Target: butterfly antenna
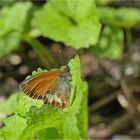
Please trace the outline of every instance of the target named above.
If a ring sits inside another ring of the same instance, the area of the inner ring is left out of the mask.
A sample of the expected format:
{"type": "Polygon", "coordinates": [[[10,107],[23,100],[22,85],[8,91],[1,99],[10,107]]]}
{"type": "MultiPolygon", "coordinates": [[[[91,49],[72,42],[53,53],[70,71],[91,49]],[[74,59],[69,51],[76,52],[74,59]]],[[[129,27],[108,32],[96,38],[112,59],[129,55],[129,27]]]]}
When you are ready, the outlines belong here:
{"type": "Polygon", "coordinates": [[[63,64],[64,66],[64,62],[62,56],[62,52],[59,48],[59,54],[62,66],[63,64]]]}

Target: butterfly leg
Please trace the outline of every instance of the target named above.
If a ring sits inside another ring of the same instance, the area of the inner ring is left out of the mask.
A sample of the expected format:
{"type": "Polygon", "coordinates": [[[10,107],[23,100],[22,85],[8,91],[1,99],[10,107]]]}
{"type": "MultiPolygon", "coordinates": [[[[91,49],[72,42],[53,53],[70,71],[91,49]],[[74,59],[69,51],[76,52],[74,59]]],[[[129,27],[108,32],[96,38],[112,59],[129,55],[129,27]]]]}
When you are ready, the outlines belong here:
{"type": "Polygon", "coordinates": [[[60,97],[62,100],[62,108],[67,107],[69,103],[68,100],[69,102],[69,98],[67,96],[63,95],[60,96],[60,97]]]}

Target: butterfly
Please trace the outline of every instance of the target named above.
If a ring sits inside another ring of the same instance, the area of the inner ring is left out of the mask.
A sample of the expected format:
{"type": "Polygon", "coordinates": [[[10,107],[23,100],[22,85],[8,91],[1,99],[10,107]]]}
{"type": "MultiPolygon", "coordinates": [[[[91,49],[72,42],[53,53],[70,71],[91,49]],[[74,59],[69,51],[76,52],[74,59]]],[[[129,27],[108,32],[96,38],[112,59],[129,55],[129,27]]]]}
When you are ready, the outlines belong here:
{"type": "Polygon", "coordinates": [[[19,86],[20,90],[26,94],[34,99],[42,99],[45,104],[49,104],[62,109],[68,106],[69,104],[69,100],[71,84],[71,77],[70,70],[68,66],[63,66],[63,70],[57,69],[51,70],[47,72],[43,72],[40,74],[38,74],[27,79],[21,82],[21,83],[19,86]]]}

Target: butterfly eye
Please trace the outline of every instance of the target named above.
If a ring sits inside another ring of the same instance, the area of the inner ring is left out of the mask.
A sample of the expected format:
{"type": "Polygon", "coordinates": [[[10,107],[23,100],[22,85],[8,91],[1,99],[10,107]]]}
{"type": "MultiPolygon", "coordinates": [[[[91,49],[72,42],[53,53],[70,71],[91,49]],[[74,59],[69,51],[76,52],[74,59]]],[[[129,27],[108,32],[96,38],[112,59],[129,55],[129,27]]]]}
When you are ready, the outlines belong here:
{"type": "Polygon", "coordinates": [[[52,91],[48,90],[46,92],[47,94],[51,94],[49,93],[52,91]]]}

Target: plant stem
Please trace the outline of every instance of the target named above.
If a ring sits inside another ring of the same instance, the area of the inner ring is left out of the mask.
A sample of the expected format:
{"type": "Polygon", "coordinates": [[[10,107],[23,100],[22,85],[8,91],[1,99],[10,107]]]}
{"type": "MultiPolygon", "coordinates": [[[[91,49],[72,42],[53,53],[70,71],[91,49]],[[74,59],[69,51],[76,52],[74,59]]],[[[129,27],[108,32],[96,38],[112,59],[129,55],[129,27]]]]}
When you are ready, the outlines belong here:
{"type": "Polygon", "coordinates": [[[121,82],[120,82],[123,93],[127,100],[128,104],[128,109],[127,107],[128,112],[130,115],[131,116],[132,116],[134,123],[136,127],[138,126],[139,128],[140,120],[140,115],[137,109],[138,102],[137,101],[134,95],[130,90],[128,86],[126,81],[124,80],[126,79],[122,79],[121,82]]]}
{"type": "Polygon", "coordinates": [[[108,104],[117,98],[117,96],[122,92],[119,90],[115,92],[111,94],[111,95],[104,98],[100,100],[94,104],[90,106],[89,110],[90,112],[95,111],[100,108],[108,104]]]}
{"type": "Polygon", "coordinates": [[[132,41],[131,30],[130,28],[124,28],[124,34],[126,38],[126,44],[124,40],[124,46],[126,46],[126,49],[123,50],[123,56],[121,62],[121,77],[125,77],[125,73],[124,70],[127,63],[131,63],[132,48],[131,45],[132,45],[132,41]]]}
{"type": "Polygon", "coordinates": [[[132,48],[131,47],[132,43],[132,39],[131,32],[130,28],[127,28],[125,29],[126,33],[126,43],[128,54],[129,60],[131,60],[132,48]]]}
{"type": "Polygon", "coordinates": [[[44,65],[46,67],[57,66],[57,64],[54,59],[53,56],[50,51],[46,48],[45,48],[43,44],[40,44],[42,43],[37,40],[37,39],[29,37],[25,37],[24,40],[31,45],[33,49],[34,49],[36,53],[39,57],[41,61],[44,65]]]}

